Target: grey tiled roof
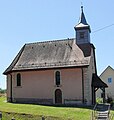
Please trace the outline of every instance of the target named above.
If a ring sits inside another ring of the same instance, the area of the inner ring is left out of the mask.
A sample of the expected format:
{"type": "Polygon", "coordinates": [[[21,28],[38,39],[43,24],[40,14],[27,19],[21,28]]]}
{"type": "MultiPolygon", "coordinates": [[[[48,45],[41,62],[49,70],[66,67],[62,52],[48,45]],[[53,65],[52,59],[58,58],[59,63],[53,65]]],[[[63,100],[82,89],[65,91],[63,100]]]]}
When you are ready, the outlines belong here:
{"type": "Polygon", "coordinates": [[[88,47],[84,46],[86,45],[77,46],[75,42],[75,39],[67,39],[63,40],[58,40],[42,42],[33,43],[25,44],[9,67],[8,67],[4,73],[5,74],[9,73],[7,72],[22,70],[30,70],[46,68],[51,68],[68,67],[85,66],[89,65],[90,59],[91,49],[90,44],[86,46],[90,46],[88,47]],[[84,50],[86,47],[86,51],[84,50]]]}

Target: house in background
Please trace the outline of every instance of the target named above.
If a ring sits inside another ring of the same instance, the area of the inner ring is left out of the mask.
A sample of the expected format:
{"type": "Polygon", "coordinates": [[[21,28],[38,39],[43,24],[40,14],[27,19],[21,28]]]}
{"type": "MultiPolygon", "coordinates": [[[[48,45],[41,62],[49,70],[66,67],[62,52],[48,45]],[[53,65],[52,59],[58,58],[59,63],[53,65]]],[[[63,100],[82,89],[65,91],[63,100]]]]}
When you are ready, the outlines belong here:
{"type": "Polygon", "coordinates": [[[95,49],[94,45],[90,42],[90,36],[91,30],[89,25],[86,20],[83,10],[83,7],[81,7],[81,14],[79,22],[74,28],[76,33],[76,38],[72,38],[61,40],[57,40],[42,42],[33,43],[25,44],[15,58],[11,64],[5,71],[4,73],[7,77],[7,101],[12,102],[30,103],[45,104],[53,105],[54,104],[68,104],[72,105],[77,104],[86,104],[88,105],[95,104],[96,92],[97,89],[102,88],[105,98],[105,87],[107,87],[107,85],[103,82],[101,80],[97,75],[96,61],[95,56],[95,49]]]}
{"type": "MultiPolygon", "coordinates": [[[[108,97],[112,97],[114,100],[114,69],[110,66],[109,66],[101,73],[100,77],[108,86],[108,88],[106,88],[106,96],[108,97]]],[[[102,97],[102,91],[98,91],[97,96],[98,97],[102,97]]]]}

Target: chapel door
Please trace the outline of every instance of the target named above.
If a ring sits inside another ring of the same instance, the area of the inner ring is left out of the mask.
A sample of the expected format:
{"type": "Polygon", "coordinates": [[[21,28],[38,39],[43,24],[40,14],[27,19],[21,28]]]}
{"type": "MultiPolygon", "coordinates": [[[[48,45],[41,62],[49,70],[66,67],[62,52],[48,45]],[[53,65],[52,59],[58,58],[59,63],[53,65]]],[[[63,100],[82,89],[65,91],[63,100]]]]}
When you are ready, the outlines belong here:
{"type": "Polygon", "coordinates": [[[62,104],[62,91],[60,89],[56,89],[55,94],[55,104],[62,104]]]}

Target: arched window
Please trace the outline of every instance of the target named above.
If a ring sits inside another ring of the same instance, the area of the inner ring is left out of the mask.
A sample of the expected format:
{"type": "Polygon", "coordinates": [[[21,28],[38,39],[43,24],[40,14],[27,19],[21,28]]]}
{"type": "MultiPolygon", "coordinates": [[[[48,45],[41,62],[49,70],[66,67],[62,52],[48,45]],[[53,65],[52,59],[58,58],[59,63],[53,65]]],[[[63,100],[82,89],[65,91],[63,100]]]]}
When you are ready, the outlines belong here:
{"type": "Polygon", "coordinates": [[[58,71],[56,71],[55,75],[56,85],[60,85],[60,72],[58,71]]]}
{"type": "Polygon", "coordinates": [[[19,72],[17,75],[17,86],[21,86],[21,74],[19,72]]]}

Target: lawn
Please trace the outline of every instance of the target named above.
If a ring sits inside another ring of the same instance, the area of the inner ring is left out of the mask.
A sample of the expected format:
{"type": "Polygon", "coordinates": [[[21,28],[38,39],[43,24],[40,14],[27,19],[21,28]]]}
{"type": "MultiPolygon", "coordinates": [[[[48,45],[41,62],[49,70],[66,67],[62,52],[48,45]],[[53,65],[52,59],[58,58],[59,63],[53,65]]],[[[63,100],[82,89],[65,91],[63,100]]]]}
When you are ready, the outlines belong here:
{"type": "MultiPolygon", "coordinates": [[[[83,108],[69,107],[62,107],[46,106],[39,105],[25,104],[21,104],[7,103],[5,99],[7,98],[4,97],[0,97],[0,111],[3,112],[3,116],[11,115],[9,114],[12,113],[16,113],[15,117],[16,115],[17,117],[19,113],[20,116],[26,115],[24,114],[28,114],[29,117],[36,116],[38,118],[38,117],[41,118],[41,116],[45,116],[47,119],[45,120],[85,120],[83,119],[88,120],[90,120],[91,114],[91,109],[87,108],[83,108]]],[[[41,119],[37,119],[40,120],[41,120],[41,119]]],[[[3,120],[5,120],[4,118],[3,120]]]]}
{"type": "MultiPolygon", "coordinates": [[[[38,105],[26,104],[19,104],[7,103],[5,99],[5,97],[0,97],[0,111],[11,113],[27,114],[31,115],[30,114],[34,116],[40,116],[38,117],[44,116],[49,119],[49,118],[55,120],[75,120],[73,119],[79,120],[90,119],[91,111],[90,109],[80,108],[63,107],[59,107],[47,106],[38,105]]],[[[5,115],[8,115],[4,113],[3,115],[7,116],[5,115]]]]}

